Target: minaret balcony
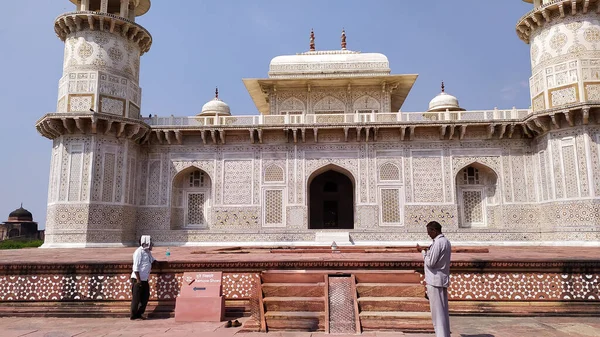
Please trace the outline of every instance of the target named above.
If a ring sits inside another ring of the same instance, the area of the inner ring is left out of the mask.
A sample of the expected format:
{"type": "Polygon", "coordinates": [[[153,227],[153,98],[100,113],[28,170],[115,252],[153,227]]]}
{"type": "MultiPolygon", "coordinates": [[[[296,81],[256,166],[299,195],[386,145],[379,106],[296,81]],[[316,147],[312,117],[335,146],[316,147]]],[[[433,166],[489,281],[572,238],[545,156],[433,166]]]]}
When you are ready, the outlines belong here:
{"type": "Polygon", "coordinates": [[[62,14],[55,19],[55,31],[58,37],[64,42],[69,34],[75,33],[81,31],[104,31],[119,35],[138,44],[142,54],[150,50],[152,42],[152,36],[144,27],[126,18],[116,15],[107,13],[87,11],[76,11],[62,14]]]}
{"type": "Polygon", "coordinates": [[[578,14],[586,14],[590,12],[600,13],[600,0],[555,0],[535,8],[521,17],[517,23],[516,28],[517,34],[525,43],[529,44],[532,31],[542,26],[546,23],[551,21],[555,18],[563,18],[578,14]]]}

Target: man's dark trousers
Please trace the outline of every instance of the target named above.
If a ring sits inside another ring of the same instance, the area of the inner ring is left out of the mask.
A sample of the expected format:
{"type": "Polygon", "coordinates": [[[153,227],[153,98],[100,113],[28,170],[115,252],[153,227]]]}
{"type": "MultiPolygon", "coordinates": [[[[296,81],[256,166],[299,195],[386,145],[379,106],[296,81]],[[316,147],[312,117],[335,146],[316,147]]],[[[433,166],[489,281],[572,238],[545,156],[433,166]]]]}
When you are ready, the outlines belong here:
{"type": "Polygon", "coordinates": [[[132,291],[131,314],[130,318],[134,319],[142,317],[145,311],[150,295],[150,290],[148,281],[136,282],[135,278],[131,278],[132,286],[132,291]]]}

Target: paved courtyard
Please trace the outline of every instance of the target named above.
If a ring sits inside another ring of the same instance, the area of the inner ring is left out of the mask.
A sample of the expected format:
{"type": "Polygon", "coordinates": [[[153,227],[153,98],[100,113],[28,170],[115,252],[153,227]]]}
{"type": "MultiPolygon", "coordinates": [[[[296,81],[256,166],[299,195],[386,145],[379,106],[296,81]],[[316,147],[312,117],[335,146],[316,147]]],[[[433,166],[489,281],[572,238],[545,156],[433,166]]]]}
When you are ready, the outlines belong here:
{"type": "MultiPolygon", "coordinates": [[[[224,328],[224,323],[182,323],[176,322],[172,319],[151,319],[144,321],[131,321],[127,319],[105,318],[20,318],[0,317],[0,337],[69,337],[73,336],[82,337],[120,336],[127,337],[148,337],[159,336],[172,337],[197,336],[206,337],[229,336],[242,337],[258,336],[305,337],[328,336],[322,333],[298,332],[273,332],[268,334],[254,333],[241,333],[238,328],[224,328]]],[[[600,318],[595,317],[476,317],[455,316],[451,318],[453,337],[508,337],[529,336],[533,337],[558,336],[600,336],[600,318]]],[[[393,332],[364,333],[363,336],[377,337],[382,336],[397,336],[430,337],[434,334],[405,334],[393,332]]],[[[332,334],[330,336],[346,336],[332,334]]]]}

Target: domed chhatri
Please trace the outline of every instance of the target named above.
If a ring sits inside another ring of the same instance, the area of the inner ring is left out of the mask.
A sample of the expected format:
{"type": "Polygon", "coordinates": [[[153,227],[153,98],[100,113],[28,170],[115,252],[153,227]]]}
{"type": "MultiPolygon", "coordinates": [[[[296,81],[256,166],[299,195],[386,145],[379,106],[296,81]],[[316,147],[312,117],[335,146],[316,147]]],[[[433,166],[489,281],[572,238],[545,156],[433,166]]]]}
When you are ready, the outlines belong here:
{"type": "Polygon", "coordinates": [[[429,104],[429,108],[426,112],[454,111],[465,111],[465,109],[461,108],[457,98],[445,92],[445,87],[442,81],[441,89],[441,93],[432,99],[429,104]]]}
{"type": "Polygon", "coordinates": [[[22,207],[21,203],[21,207],[15,210],[9,214],[8,222],[9,221],[33,221],[33,218],[32,213],[22,207]]]}
{"type": "Polygon", "coordinates": [[[8,219],[0,224],[0,241],[7,239],[16,238],[44,239],[44,230],[38,230],[37,222],[33,221],[32,213],[23,208],[22,204],[19,208],[10,213],[8,219]]]}
{"type": "Polygon", "coordinates": [[[197,116],[216,116],[214,115],[223,116],[229,116],[231,115],[229,106],[219,98],[218,87],[215,90],[215,97],[210,101],[205,104],[202,108],[201,113],[197,116]]]}

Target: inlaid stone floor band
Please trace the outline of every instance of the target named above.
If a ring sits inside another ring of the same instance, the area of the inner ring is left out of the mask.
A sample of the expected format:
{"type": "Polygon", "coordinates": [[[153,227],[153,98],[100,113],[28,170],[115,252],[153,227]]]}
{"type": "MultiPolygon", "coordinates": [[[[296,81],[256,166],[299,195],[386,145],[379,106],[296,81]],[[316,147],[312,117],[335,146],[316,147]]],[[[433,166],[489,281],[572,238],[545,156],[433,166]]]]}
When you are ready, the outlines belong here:
{"type": "Polygon", "coordinates": [[[329,315],[330,333],[356,333],[356,323],[354,307],[354,296],[352,284],[352,279],[350,275],[346,276],[333,276],[329,275],[329,315]]]}

